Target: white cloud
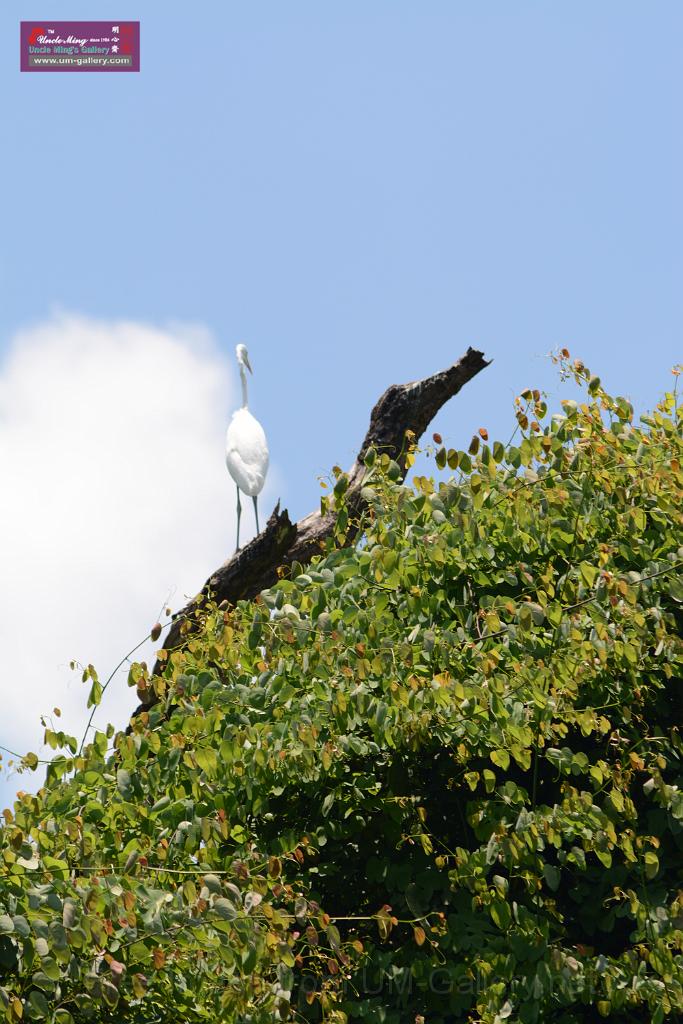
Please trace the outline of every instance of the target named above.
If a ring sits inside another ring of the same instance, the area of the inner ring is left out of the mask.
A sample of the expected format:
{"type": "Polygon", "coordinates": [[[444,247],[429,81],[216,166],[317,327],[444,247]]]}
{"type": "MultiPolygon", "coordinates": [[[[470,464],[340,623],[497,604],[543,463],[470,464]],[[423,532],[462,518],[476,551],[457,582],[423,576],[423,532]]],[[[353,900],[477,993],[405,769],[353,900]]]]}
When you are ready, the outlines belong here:
{"type": "MultiPolygon", "coordinates": [[[[69,668],[70,659],[93,663],[103,678],[151,625],[170,590],[176,608],[185,594],[193,594],[234,545],[234,488],[224,465],[224,431],[238,392],[227,359],[219,355],[206,329],[175,327],[163,329],[132,322],[109,323],[62,314],[16,335],[0,370],[0,710],[0,743],[17,751],[37,750],[43,738],[38,716],[57,706],[62,709],[61,727],[79,736],[86,722],[86,688],[69,668]]],[[[95,721],[123,724],[136,699],[120,674],[95,721]]],[[[30,788],[36,777],[24,776],[0,783],[0,807],[16,788],[30,788]]]]}

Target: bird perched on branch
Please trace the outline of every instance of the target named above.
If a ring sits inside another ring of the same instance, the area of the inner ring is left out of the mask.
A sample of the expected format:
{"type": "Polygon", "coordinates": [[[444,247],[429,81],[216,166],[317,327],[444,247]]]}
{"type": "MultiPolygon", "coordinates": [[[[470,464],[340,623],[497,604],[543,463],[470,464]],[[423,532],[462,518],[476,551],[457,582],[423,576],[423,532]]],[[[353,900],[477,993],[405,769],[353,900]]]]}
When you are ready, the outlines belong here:
{"type": "Polygon", "coordinates": [[[242,392],[242,407],[233,413],[226,435],[226,465],[236,484],[237,492],[237,530],[236,551],[239,550],[239,538],[241,511],[240,490],[253,498],[257,533],[260,532],[258,516],[257,497],[264,485],[269,463],[269,455],[266,437],[262,426],[248,409],[246,369],[253,373],[249,360],[247,349],[244,344],[238,344],[235,349],[240,372],[242,392]]]}

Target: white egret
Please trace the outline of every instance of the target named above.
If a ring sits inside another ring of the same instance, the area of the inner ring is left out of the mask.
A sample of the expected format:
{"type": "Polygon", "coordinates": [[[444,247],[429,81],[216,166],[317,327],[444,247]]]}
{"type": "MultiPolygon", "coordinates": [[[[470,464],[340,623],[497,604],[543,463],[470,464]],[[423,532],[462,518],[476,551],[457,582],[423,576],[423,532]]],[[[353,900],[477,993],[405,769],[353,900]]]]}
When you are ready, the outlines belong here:
{"type": "Polygon", "coordinates": [[[246,369],[253,373],[249,360],[247,349],[244,344],[238,344],[235,349],[240,371],[242,394],[242,407],[233,413],[226,435],[226,464],[231,476],[235,480],[237,491],[237,534],[236,551],[239,550],[239,536],[241,512],[240,490],[253,497],[257,533],[260,532],[258,514],[257,497],[264,485],[269,463],[269,455],[266,437],[262,426],[248,409],[246,369]]]}

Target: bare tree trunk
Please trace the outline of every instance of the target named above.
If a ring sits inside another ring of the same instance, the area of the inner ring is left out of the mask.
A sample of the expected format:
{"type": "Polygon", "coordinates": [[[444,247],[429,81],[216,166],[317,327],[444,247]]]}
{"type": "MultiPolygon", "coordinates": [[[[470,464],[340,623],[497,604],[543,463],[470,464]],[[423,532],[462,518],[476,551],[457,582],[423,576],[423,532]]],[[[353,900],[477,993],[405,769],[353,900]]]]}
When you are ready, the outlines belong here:
{"type": "MultiPolygon", "coordinates": [[[[291,523],[286,509],[280,511],[278,502],[263,531],[215,571],[205,584],[199,595],[175,615],[163,646],[167,651],[176,648],[190,625],[189,618],[210,597],[218,603],[225,601],[234,605],[239,599],[249,599],[276,582],[279,568],[291,566],[294,561],[304,564],[321,551],[334,530],[335,514],[313,511],[295,524],[291,523]]],[[[378,400],[372,411],[368,430],[356,460],[349,472],[349,484],[345,497],[346,506],[355,513],[363,510],[361,491],[366,470],[364,463],[365,454],[371,447],[397,461],[405,473],[406,432],[411,431],[417,441],[440,408],[489,363],[480,351],[469,348],[464,356],[447,369],[416,382],[390,386],[378,400]]],[[[150,690],[134,715],[152,706],[157,699],[150,690]]],[[[153,674],[161,674],[164,664],[157,661],[153,674]]]]}

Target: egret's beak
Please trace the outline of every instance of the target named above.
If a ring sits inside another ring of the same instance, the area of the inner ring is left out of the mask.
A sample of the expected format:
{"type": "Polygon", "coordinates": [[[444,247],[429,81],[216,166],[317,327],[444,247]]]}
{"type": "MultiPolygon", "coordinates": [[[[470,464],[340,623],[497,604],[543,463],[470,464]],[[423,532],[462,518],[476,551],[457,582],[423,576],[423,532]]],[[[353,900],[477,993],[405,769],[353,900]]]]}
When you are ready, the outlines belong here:
{"type": "Polygon", "coordinates": [[[245,366],[246,366],[249,371],[249,372],[253,374],[253,371],[249,361],[248,355],[245,353],[243,358],[245,366]]]}

